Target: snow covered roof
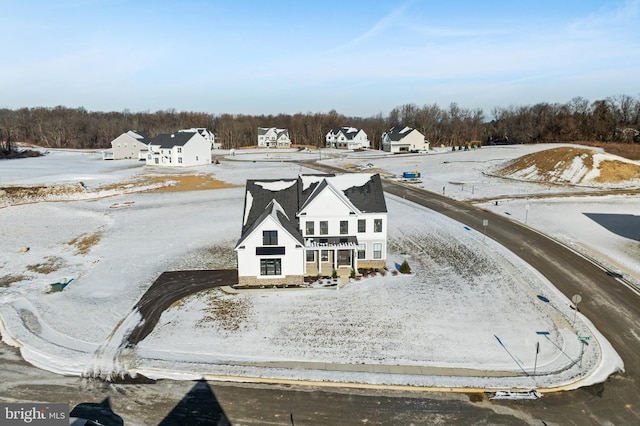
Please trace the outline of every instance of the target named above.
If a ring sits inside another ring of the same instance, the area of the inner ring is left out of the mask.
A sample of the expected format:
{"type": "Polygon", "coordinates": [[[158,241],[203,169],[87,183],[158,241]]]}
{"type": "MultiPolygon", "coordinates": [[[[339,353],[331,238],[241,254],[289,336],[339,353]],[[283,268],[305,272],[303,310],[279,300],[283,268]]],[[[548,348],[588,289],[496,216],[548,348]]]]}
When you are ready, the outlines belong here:
{"type": "Polygon", "coordinates": [[[160,146],[162,148],[172,148],[175,146],[184,146],[197,132],[177,132],[170,134],[161,134],[152,139],[147,142],[150,145],[160,146]]]}
{"type": "Polygon", "coordinates": [[[304,240],[298,229],[291,221],[282,206],[273,198],[255,221],[245,228],[241,236],[236,245],[236,247],[240,245],[245,238],[249,235],[265,220],[269,217],[281,225],[281,227],[297,240],[300,244],[304,244],[304,240]]]}
{"type": "Polygon", "coordinates": [[[406,136],[412,132],[417,130],[410,127],[404,126],[394,126],[387,132],[384,134],[392,141],[399,141],[406,136]]]}
{"type": "Polygon", "coordinates": [[[261,220],[263,214],[272,202],[277,202],[283,212],[289,219],[295,229],[299,228],[297,214],[309,199],[329,185],[335,192],[344,197],[345,201],[355,207],[361,213],[386,213],[387,209],[379,174],[354,173],[352,174],[319,174],[301,175],[296,179],[262,180],[247,180],[246,189],[242,231],[243,237],[253,227],[255,222],[261,220]]]}
{"type": "Polygon", "coordinates": [[[333,136],[337,136],[341,133],[344,135],[347,140],[351,140],[359,133],[361,129],[356,128],[352,127],[334,127],[329,131],[329,135],[333,136]]]}

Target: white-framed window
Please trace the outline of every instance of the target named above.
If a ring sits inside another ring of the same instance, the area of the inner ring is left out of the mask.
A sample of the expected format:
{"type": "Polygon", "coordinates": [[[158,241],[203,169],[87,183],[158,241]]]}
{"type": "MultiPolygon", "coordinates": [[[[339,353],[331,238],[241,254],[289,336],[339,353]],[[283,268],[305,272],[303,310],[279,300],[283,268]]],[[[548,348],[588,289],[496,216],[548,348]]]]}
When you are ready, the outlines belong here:
{"type": "Polygon", "coordinates": [[[361,233],[365,233],[366,231],[366,219],[358,219],[358,232],[361,233]]]}
{"type": "Polygon", "coordinates": [[[314,235],[315,231],[315,222],[313,221],[306,221],[305,225],[306,235],[314,235]]]}
{"type": "Polygon", "coordinates": [[[382,219],[374,219],[374,232],[382,232],[382,219]]]}
{"type": "Polygon", "coordinates": [[[314,262],[315,260],[315,251],[313,250],[306,250],[306,261],[309,262],[314,262]]]}
{"type": "Polygon", "coordinates": [[[179,164],[183,163],[182,162],[182,157],[178,157],[177,159],[179,164]]]}
{"type": "Polygon", "coordinates": [[[182,147],[177,147],[177,151],[178,153],[182,153],[182,147]]]}
{"type": "Polygon", "coordinates": [[[343,235],[348,234],[348,222],[347,220],[343,220],[341,221],[340,222],[340,234],[343,235]]]}
{"type": "Polygon", "coordinates": [[[260,275],[264,276],[275,275],[282,275],[281,260],[280,258],[269,258],[265,259],[260,259],[260,275]]]}
{"type": "Polygon", "coordinates": [[[328,262],[329,260],[329,250],[321,250],[321,261],[324,262],[328,262]]]}
{"type": "Polygon", "coordinates": [[[328,235],[328,221],[320,221],[320,235],[328,235]]]}
{"type": "Polygon", "coordinates": [[[382,259],[382,243],[374,243],[373,246],[373,258],[376,259],[382,259]]]}
{"type": "Polygon", "coordinates": [[[364,243],[358,245],[357,258],[360,259],[365,259],[366,257],[366,244],[364,243]]]}
{"type": "Polygon", "coordinates": [[[263,245],[278,245],[278,231],[276,230],[267,230],[263,231],[263,245]]]}

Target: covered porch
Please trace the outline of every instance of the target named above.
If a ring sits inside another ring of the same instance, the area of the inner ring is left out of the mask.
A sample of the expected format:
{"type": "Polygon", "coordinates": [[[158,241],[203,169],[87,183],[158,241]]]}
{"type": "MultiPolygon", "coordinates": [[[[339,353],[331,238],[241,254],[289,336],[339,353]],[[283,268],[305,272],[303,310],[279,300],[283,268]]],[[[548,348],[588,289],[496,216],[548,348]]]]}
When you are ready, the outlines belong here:
{"type": "Polygon", "coordinates": [[[352,269],[357,271],[358,251],[358,242],[356,236],[342,236],[335,237],[309,238],[305,239],[306,260],[305,265],[305,275],[310,276],[332,276],[334,269],[339,276],[349,276],[352,269]]]}

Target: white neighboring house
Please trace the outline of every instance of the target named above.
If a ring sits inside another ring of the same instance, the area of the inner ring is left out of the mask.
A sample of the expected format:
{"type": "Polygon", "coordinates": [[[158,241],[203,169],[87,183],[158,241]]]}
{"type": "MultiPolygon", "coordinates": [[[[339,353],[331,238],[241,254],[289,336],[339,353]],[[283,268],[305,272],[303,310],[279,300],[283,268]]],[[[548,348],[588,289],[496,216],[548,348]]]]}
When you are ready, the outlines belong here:
{"type": "Polygon", "coordinates": [[[211,143],[207,140],[198,132],[189,132],[186,131],[169,134],[161,134],[150,140],[148,144],[148,149],[146,161],[146,165],[151,165],[175,167],[187,167],[201,165],[211,164],[211,143]]]}
{"type": "Polygon", "coordinates": [[[221,144],[215,142],[215,136],[212,132],[205,128],[192,128],[188,129],[183,129],[178,131],[181,132],[196,132],[198,133],[211,143],[211,148],[214,149],[219,149],[221,148],[221,144]]]}
{"type": "Polygon", "coordinates": [[[341,277],[349,276],[352,270],[356,271],[360,268],[382,269],[386,267],[387,235],[387,211],[380,176],[376,174],[337,174],[301,175],[295,179],[269,180],[248,180],[246,187],[242,234],[235,248],[237,253],[239,286],[302,285],[305,276],[332,276],[334,271],[341,277]]]}
{"type": "Polygon", "coordinates": [[[144,132],[139,132],[131,130],[120,135],[111,142],[112,149],[110,150],[103,151],[103,160],[111,159],[115,160],[124,159],[137,159],[141,160],[145,158],[146,153],[148,146],[149,136],[144,132]]]}
{"type": "Polygon", "coordinates": [[[258,127],[258,147],[279,148],[291,148],[291,141],[289,137],[288,129],[279,129],[274,127],[270,128],[266,128],[258,127]]]}
{"type": "Polygon", "coordinates": [[[415,129],[408,127],[396,126],[391,128],[388,132],[383,133],[382,138],[382,149],[387,152],[395,153],[408,152],[428,151],[430,144],[420,132],[415,129]]]}
{"type": "Polygon", "coordinates": [[[363,130],[352,127],[334,127],[325,135],[326,147],[330,148],[345,149],[353,150],[370,147],[370,142],[367,135],[363,130]]]}

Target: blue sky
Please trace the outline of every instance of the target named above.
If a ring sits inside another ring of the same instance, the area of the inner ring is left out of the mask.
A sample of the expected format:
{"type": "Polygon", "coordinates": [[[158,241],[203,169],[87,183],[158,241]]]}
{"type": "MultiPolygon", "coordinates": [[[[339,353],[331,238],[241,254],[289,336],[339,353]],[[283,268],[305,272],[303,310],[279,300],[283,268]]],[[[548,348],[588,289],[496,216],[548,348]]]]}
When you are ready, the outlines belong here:
{"type": "Polygon", "coordinates": [[[640,0],[604,1],[589,0],[393,1],[183,0],[179,1],[35,0],[0,0],[0,108],[51,106],[83,107],[92,111],[156,111],[162,109],[240,114],[314,113],[335,110],[345,115],[368,117],[405,104],[448,106],[452,101],[465,108],[482,108],[486,116],[495,106],[530,105],[539,102],[566,102],[579,95],[592,101],[616,95],[640,96],[640,0]]]}

